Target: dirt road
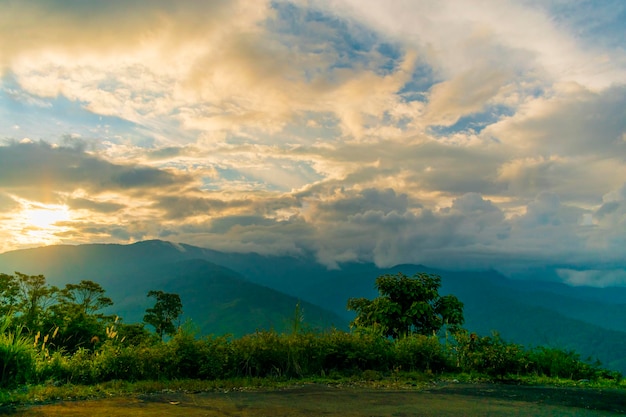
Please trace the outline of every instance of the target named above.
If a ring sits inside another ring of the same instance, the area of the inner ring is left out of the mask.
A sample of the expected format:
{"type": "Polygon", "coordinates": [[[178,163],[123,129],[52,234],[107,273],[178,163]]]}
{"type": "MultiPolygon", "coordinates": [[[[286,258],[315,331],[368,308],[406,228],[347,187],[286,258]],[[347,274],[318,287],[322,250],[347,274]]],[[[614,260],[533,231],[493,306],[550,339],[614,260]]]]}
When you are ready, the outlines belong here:
{"type": "Polygon", "coordinates": [[[246,416],[250,417],[271,416],[275,417],[292,416],[343,416],[350,417],[373,416],[533,416],[605,416],[626,414],[626,393],[616,390],[590,390],[570,388],[529,387],[523,386],[480,384],[452,384],[425,390],[378,390],[359,388],[340,388],[312,384],[283,390],[212,393],[181,393],[171,392],[96,400],[57,403],[14,410],[11,415],[18,417],[37,417],[58,416],[79,417],[130,416],[135,417],[166,416],[246,416]]]}

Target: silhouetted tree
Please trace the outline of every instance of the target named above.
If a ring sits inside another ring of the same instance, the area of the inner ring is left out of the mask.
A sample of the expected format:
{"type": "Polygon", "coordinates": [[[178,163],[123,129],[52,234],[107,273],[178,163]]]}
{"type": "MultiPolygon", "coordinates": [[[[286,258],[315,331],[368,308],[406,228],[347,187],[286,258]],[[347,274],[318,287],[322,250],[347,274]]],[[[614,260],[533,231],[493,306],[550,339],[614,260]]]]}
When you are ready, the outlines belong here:
{"type": "Polygon", "coordinates": [[[148,324],[154,327],[157,334],[162,340],[164,335],[174,335],[176,331],[176,327],[174,323],[182,313],[182,303],[179,295],[152,290],[148,292],[147,297],[154,297],[156,301],[154,307],[146,309],[143,321],[148,324]]]}

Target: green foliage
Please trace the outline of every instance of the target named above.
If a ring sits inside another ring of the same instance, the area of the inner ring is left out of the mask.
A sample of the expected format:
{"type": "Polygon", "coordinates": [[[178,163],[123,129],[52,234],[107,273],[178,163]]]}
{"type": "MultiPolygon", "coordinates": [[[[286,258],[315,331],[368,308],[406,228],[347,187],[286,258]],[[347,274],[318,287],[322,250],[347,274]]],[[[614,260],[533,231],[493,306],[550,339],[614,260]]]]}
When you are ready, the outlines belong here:
{"type": "Polygon", "coordinates": [[[555,378],[565,378],[574,380],[585,379],[593,379],[602,372],[599,362],[593,363],[589,361],[582,361],[579,354],[571,351],[547,347],[539,347],[530,351],[528,355],[532,371],[537,374],[555,378]]]}
{"type": "Polygon", "coordinates": [[[441,297],[438,292],[441,282],[441,278],[435,274],[417,273],[411,278],[401,273],[394,275],[384,275],[377,278],[375,284],[380,296],[372,300],[361,298],[352,298],[348,300],[347,308],[356,312],[357,316],[351,324],[356,327],[366,327],[379,326],[385,336],[396,338],[405,337],[413,333],[428,335],[437,333],[442,327],[447,326],[455,331],[463,322],[463,304],[455,297],[451,295],[441,297]]]}
{"type": "Polygon", "coordinates": [[[12,316],[12,323],[15,327],[23,330],[30,334],[34,334],[41,330],[47,313],[47,307],[53,303],[57,288],[46,284],[45,276],[41,275],[34,275],[32,276],[16,272],[15,275],[0,274],[0,313],[5,316],[12,316]]]}
{"type": "Polygon", "coordinates": [[[59,291],[58,298],[58,303],[63,306],[66,305],[73,306],[81,312],[85,314],[95,314],[102,309],[113,305],[113,301],[108,297],[104,296],[105,290],[97,283],[87,280],[83,280],[78,284],[66,284],[65,288],[59,291]]]}
{"type": "Polygon", "coordinates": [[[149,343],[152,339],[154,335],[148,331],[142,323],[132,323],[128,324],[124,323],[117,323],[115,329],[117,333],[117,339],[124,344],[131,346],[138,346],[145,343],[149,343]]]}
{"type": "Polygon", "coordinates": [[[244,336],[238,339],[233,342],[234,357],[234,361],[238,374],[251,377],[282,376],[287,368],[288,346],[284,337],[273,331],[260,331],[253,334],[244,336]]]}
{"type": "Polygon", "coordinates": [[[327,372],[333,370],[355,372],[366,369],[377,370],[389,370],[392,356],[391,348],[392,343],[389,339],[384,338],[373,332],[362,332],[348,333],[340,331],[334,331],[321,336],[321,340],[324,356],[324,361],[323,370],[327,372]]]}
{"type": "Polygon", "coordinates": [[[10,319],[5,315],[0,326],[0,387],[4,388],[11,387],[29,382],[33,376],[35,369],[34,353],[33,346],[25,336],[22,336],[20,331],[15,332],[8,330],[10,319]]]}
{"type": "Polygon", "coordinates": [[[197,377],[204,379],[218,379],[228,377],[233,375],[233,359],[234,354],[232,345],[226,336],[215,337],[209,336],[195,343],[199,351],[200,360],[197,377]]]}
{"type": "Polygon", "coordinates": [[[380,277],[378,283],[382,296],[374,300],[354,299],[350,303],[358,310],[360,323],[370,321],[368,326],[358,326],[352,333],[336,330],[318,333],[307,330],[299,303],[294,312],[291,328],[286,333],[259,331],[236,339],[226,336],[198,337],[190,324],[175,329],[173,322],[183,310],[179,296],[152,290],[148,295],[156,298],[155,307],[146,311],[156,322],[157,335],[150,334],[142,324],[124,324],[98,312],[112,303],[98,284],[88,281],[70,285],[61,290],[46,287],[43,277],[0,275],[0,309],[15,306],[17,326],[11,327],[11,315],[6,315],[0,326],[0,388],[32,383],[95,384],[108,381],[159,381],[189,379],[220,380],[232,378],[268,378],[279,379],[317,377],[339,378],[349,376],[372,382],[397,377],[401,372],[417,375],[450,372],[460,372],[485,378],[558,378],[620,381],[621,375],[601,369],[599,362],[583,361],[575,352],[545,347],[526,349],[520,345],[505,342],[497,333],[483,337],[454,328],[462,322],[462,304],[452,296],[438,297],[439,277],[421,274],[416,280],[402,275],[380,277]],[[51,330],[24,337],[21,331],[25,322],[45,324],[51,330]],[[454,329],[453,340],[442,341],[432,333],[443,325],[454,329]],[[94,334],[101,338],[96,345],[85,343],[94,334]],[[57,295],[56,304],[46,307],[49,301],[43,298],[57,295]],[[27,318],[28,311],[33,305],[35,313],[32,320],[27,318]],[[401,312],[412,315],[410,319],[398,319],[401,312]],[[168,334],[172,337],[163,342],[162,334],[168,334]],[[35,303],[26,303],[29,296],[35,303]]]}
{"type": "Polygon", "coordinates": [[[164,335],[173,335],[176,331],[176,327],[174,323],[182,313],[182,303],[179,294],[166,293],[162,291],[149,291],[147,296],[155,298],[156,301],[154,307],[147,309],[144,318],[144,322],[154,327],[157,334],[163,340],[164,335]]]}
{"type": "Polygon", "coordinates": [[[42,355],[37,363],[37,368],[36,372],[37,378],[37,382],[42,383],[52,382],[69,383],[71,382],[70,360],[72,358],[59,351],[55,351],[50,355],[42,355]]]}
{"type": "Polygon", "coordinates": [[[15,276],[2,273],[0,273],[0,314],[3,316],[9,316],[15,311],[18,304],[20,288],[17,280],[15,276]]]}
{"type": "Polygon", "coordinates": [[[415,334],[404,338],[399,339],[394,342],[395,366],[396,367],[405,371],[422,371],[424,370],[436,372],[441,372],[450,369],[447,356],[444,348],[436,336],[428,336],[415,334]]]}
{"type": "Polygon", "coordinates": [[[464,372],[478,372],[497,377],[528,375],[542,376],[552,378],[562,378],[574,380],[593,380],[599,378],[621,380],[621,374],[604,370],[599,362],[583,361],[578,354],[572,351],[548,347],[539,347],[532,349],[525,349],[522,345],[504,342],[496,332],[492,336],[482,337],[464,332],[456,334],[456,345],[452,348],[457,361],[458,368],[464,372]]]}
{"type": "Polygon", "coordinates": [[[522,346],[516,344],[506,343],[496,332],[491,336],[480,337],[473,333],[461,332],[456,335],[457,344],[454,348],[456,352],[457,363],[460,369],[464,372],[469,372],[473,371],[501,378],[507,375],[514,374],[518,375],[521,373],[526,372],[529,364],[526,352],[522,346]]]}
{"type": "Polygon", "coordinates": [[[56,303],[49,308],[50,312],[45,323],[46,329],[56,329],[56,337],[50,342],[53,347],[75,353],[79,348],[86,348],[93,349],[107,339],[107,327],[114,322],[113,316],[106,316],[99,311],[114,304],[112,300],[104,295],[105,291],[100,285],[92,281],[84,280],[77,284],[67,284],[63,289],[56,291],[56,303]]]}

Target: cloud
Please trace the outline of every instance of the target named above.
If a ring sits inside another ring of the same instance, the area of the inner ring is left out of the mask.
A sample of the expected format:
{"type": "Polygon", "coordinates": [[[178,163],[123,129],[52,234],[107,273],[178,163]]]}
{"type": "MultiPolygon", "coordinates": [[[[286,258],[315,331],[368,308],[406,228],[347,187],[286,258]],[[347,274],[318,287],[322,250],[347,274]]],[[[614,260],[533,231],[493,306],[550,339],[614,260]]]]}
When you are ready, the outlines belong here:
{"type": "Polygon", "coordinates": [[[87,210],[92,211],[98,213],[112,213],[123,209],[126,205],[110,202],[100,202],[87,199],[83,198],[72,198],[65,202],[71,209],[78,210],[87,210]]]}
{"type": "MultiPolygon", "coordinates": [[[[6,2],[0,22],[0,134],[7,138],[0,148],[0,218],[12,227],[0,233],[1,249],[35,245],[22,239],[28,227],[22,208],[30,204],[57,204],[70,210],[62,228],[51,230],[46,243],[124,242],[159,237],[226,250],[272,253],[313,253],[330,268],[349,260],[372,261],[382,265],[415,261],[441,267],[492,267],[507,270],[557,264],[564,270],[619,270],[623,264],[626,164],[624,159],[626,62],[618,16],[626,10],[622,2],[552,2],[493,0],[399,2],[334,0],[172,2],[164,1],[105,2],[38,0],[6,2]]],[[[576,283],[596,278],[572,273],[562,278],[576,283]]]]}
{"type": "Polygon", "coordinates": [[[533,157],[514,159],[503,163],[498,170],[498,182],[506,185],[507,193],[519,199],[528,200],[541,192],[551,192],[557,194],[562,198],[585,207],[593,207],[601,202],[603,193],[607,193],[619,185],[626,174],[624,165],[618,160],[612,158],[607,159],[594,155],[565,157],[553,156],[549,158],[541,157],[533,157]]]}
{"type": "Polygon", "coordinates": [[[429,102],[425,116],[431,124],[448,126],[457,122],[461,117],[479,112],[495,98],[503,87],[510,81],[511,76],[499,68],[491,68],[487,67],[474,68],[451,79],[437,84],[432,87],[429,94],[429,102]]]}
{"type": "MultiPolygon", "coordinates": [[[[71,50],[81,53],[91,53],[94,49],[99,50],[105,55],[136,50],[150,40],[156,38],[165,43],[174,42],[179,38],[199,36],[221,28],[220,21],[240,9],[242,5],[237,2],[226,1],[198,2],[184,0],[177,2],[143,0],[130,2],[114,1],[106,2],[37,0],[27,3],[16,1],[9,1],[5,6],[5,12],[2,17],[3,41],[0,46],[5,51],[4,60],[17,59],[30,52],[54,50],[58,51],[71,50]]],[[[234,25],[244,26],[251,23],[250,19],[242,18],[259,12],[264,6],[259,2],[255,7],[250,7],[234,25]]]]}
{"type": "Polygon", "coordinates": [[[4,193],[0,193],[0,212],[5,212],[10,211],[17,208],[19,206],[17,202],[7,194],[3,192],[4,193]]]}
{"type": "Polygon", "coordinates": [[[243,207],[249,207],[249,203],[241,201],[229,202],[214,198],[185,196],[167,195],[157,199],[156,206],[162,208],[165,212],[166,218],[171,219],[177,219],[198,216],[210,216],[225,211],[229,208],[243,207]]]}
{"type": "MultiPolygon", "coordinates": [[[[610,53],[620,57],[615,61],[607,60],[607,50],[589,42],[582,48],[574,36],[577,26],[573,25],[564,30],[556,24],[553,16],[542,7],[526,2],[473,0],[460,3],[453,1],[392,2],[343,0],[317,2],[343,16],[351,16],[364,21],[383,32],[417,46],[444,78],[453,78],[475,67],[477,62],[509,63],[513,61],[517,63],[525,62],[524,68],[542,73],[545,78],[572,81],[595,88],[604,88],[616,82],[624,82],[624,52],[612,49],[610,53]]],[[[578,9],[580,20],[587,16],[578,9]]],[[[574,15],[570,9],[570,16],[574,15]]]]}
{"type": "Polygon", "coordinates": [[[29,39],[41,37],[39,42],[17,42],[0,46],[7,50],[5,66],[10,68],[20,87],[32,95],[43,97],[63,96],[83,103],[85,109],[100,115],[112,116],[157,129],[180,128],[192,130],[242,132],[256,130],[277,133],[305,112],[334,112],[345,135],[361,136],[367,133],[362,124],[370,118],[375,122],[400,103],[395,94],[411,76],[415,56],[386,56],[375,41],[360,53],[362,64],[344,60],[339,52],[323,45],[329,43],[336,48],[349,35],[338,21],[320,19],[299,9],[288,19],[300,19],[303,25],[291,27],[293,41],[287,43],[274,32],[284,28],[275,27],[273,16],[286,7],[280,1],[271,7],[263,2],[255,2],[255,7],[239,2],[215,2],[207,3],[179,2],[175,4],[142,2],[131,5],[114,3],[85,16],[86,7],[68,8],[37,2],[26,7],[16,2],[11,9],[11,20],[22,22],[10,36],[16,38],[25,27],[34,33],[29,39]],[[320,26],[328,31],[305,31],[302,26],[320,26]],[[32,14],[41,15],[42,23],[29,19],[32,14]],[[116,21],[115,30],[106,25],[110,18],[116,21]],[[306,39],[309,34],[315,34],[316,38],[306,39]]]}
{"type": "Polygon", "coordinates": [[[622,109],[626,106],[626,89],[624,85],[610,87],[601,92],[597,93],[575,84],[561,84],[555,86],[550,95],[529,100],[515,114],[489,126],[483,134],[496,137],[501,141],[527,152],[546,156],[553,155],[586,155],[591,154],[607,158],[625,150],[626,144],[621,139],[626,127],[622,109]]]}
{"type": "Polygon", "coordinates": [[[599,287],[622,286],[626,285],[626,270],[622,269],[612,270],[584,270],[558,269],[557,272],[560,278],[564,281],[575,286],[590,286],[599,287]]]}
{"type": "Polygon", "coordinates": [[[175,174],[149,167],[117,165],[88,154],[81,149],[62,147],[54,147],[44,142],[36,143],[12,143],[7,146],[0,146],[0,183],[6,191],[18,193],[22,190],[31,195],[38,195],[39,201],[48,201],[52,192],[70,192],[78,188],[83,188],[97,194],[108,191],[158,189],[183,186],[191,181],[186,175],[175,174]]]}

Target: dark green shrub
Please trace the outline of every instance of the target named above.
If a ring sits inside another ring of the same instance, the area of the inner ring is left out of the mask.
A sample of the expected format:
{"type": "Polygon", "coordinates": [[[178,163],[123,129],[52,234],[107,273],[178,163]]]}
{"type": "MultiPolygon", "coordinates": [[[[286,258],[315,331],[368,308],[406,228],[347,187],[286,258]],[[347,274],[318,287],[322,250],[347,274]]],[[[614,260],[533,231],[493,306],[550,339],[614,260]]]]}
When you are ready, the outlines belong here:
{"type": "Polygon", "coordinates": [[[283,376],[288,366],[289,347],[285,337],[273,331],[261,331],[253,334],[244,336],[232,342],[234,358],[233,358],[236,369],[239,376],[261,377],[272,376],[283,376]]]}
{"type": "Polygon", "coordinates": [[[601,369],[599,363],[593,363],[585,362],[580,359],[580,355],[574,352],[555,348],[545,347],[538,347],[529,352],[529,359],[531,363],[531,369],[537,374],[550,377],[567,378],[575,380],[580,379],[592,379],[599,375],[601,369]]]}
{"type": "Polygon", "coordinates": [[[392,342],[388,339],[376,334],[365,332],[348,333],[336,330],[329,333],[323,334],[320,338],[322,353],[324,358],[323,369],[326,373],[333,370],[356,372],[369,369],[382,371],[386,371],[391,368],[392,356],[392,342]]]}
{"type": "Polygon", "coordinates": [[[120,379],[128,381],[135,381],[145,379],[145,374],[144,369],[147,364],[141,354],[142,350],[128,346],[116,346],[111,341],[107,341],[93,356],[93,367],[94,377],[98,382],[103,381],[107,381],[120,379]]]}
{"type": "Polygon", "coordinates": [[[477,372],[486,374],[491,376],[502,377],[511,374],[527,373],[529,363],[526,352],[522,346],[504,342],[496,332],[491,336],[480,337],[474,334],[467,334],[467,332],[460,332],[455,336],[457,343],[453,349],[456,353],[456,365],[464,372],[477,372]]]}
{"type": "Polygon", "coordinates": [[[199,377],[200,369],[200,365],[202,361],[202,354],[201,343],[191,334],[179,331],[166,343],[166,348],[172,356],[173,360],[173,369],[170,371],[173,372],[174,378],[189,379],[195,379],[199,377]]]}
{"type": "Polygon", "coordinates": [[[70,364],[67,356],[65,356],[61,351],[57,351],[49,356],[41,357],[37,364],[37,381],[40,382],[56,381],[66,383],[70,381],[71,377],[70,364]]]}
{"type": "Polygon", "coordinates": [[[29,382],[35,377],[35,355],[32,343],[23,336],[18,333],[10,332],[6,332],[6,326],[2,327],[0,337],[0,387],[7,388],[29,382]]]}
{"type": "Polygon", "coordinates": [[[446,355],[442,346],[438,338],[434,336],[426,336],[417,334],[413,334],[404,338],[400,338],[394,342],[395,366],[405,371],[427,371],[442,372],[448,368],[446,355]]]}
{"type": "Polygon", "coordinates": [[[287,336],[288,352],[288,357],[286,374],[290,376],[295,376],[318,375],[322,372],[323,366],[325,359],[322,345],[323,335],[316,333],[310,332],[308,333],[300,333],[287,336]]]}
{"type": "Polygon", "coordinates": [[[196,339],[192,332],[180,331],[167,343],[166,349],[173,359],[171,371],[175,378],[202,379],[217,379],[236,375],[232,372],[233,362],[233,348],[227,337],[208,337],[201,339],[196,339]]]}
{"type": "Polygon", "coordinates": [[[366,370],[361,373],[361,378],[366,381],[378,381],[382,380],[383,376],[381,372],[376,371],[372,370],[366,370]]]}
{"type": "Polygon", "coordinates": [[[233,361],[234,357],[232,344],[226,336],[218,337],[209,336],[198,342],[200,350],[200,360],[198,372],[198,377],[205,379],[215,379],[226,378],[234,375],[233,369],[234,365],[233,361]]]}
{"type": "Polygon", "coordinates": [[[75,384],[81,384],[88,385],[97,382],[93,364],[94,356],[92,352],[87,349],[79,348],[75,353],[68,357],[68,378],[67,382],[75,384]]]}

